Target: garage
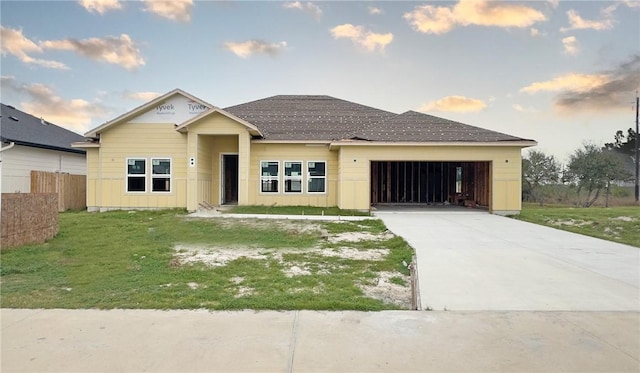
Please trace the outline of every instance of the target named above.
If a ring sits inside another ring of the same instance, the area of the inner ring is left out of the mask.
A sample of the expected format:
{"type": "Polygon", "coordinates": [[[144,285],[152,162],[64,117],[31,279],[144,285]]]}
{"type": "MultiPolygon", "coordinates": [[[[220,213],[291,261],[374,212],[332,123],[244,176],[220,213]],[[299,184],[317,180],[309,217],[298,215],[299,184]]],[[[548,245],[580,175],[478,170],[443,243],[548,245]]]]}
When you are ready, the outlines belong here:
{"type": "Polygon", "coordinates": [[[470,207],[489,207],[491,191],[490,176],[491,162],[487,161],[463,162],[429,161],[370,161],[370,201],[372,205],[387,204],[443,204],[464,205],[470,207]]]}

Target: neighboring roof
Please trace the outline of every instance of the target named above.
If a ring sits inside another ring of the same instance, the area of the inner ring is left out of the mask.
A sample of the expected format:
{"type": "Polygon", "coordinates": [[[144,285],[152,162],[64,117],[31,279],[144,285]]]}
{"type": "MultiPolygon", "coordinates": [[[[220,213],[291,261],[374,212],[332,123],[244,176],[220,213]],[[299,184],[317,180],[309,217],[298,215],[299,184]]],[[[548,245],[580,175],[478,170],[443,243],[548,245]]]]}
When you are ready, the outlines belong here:
{"type": "Polygon", "coordinates": [[[122,123],[141,114],[154,107],[165,100],[177,95],[181,95],[187,98],[213,109],[216,107],[180,89],[175,89],[167,93],[158,97],[153,100],[142,105],[124,114],[89,131],[84,135],[87,137],[97,137],[97,135],[109,127],[122,123]]]}
{"type": "Polygon", "coordinates": [[[413,111],[398,114],[327,96],[279,95],[226,108],[225,110],[259,128],[265,140],[284,141],[302,140],[311,141],[324,141],[357,140],[387,142],[472,142],[533,141],[413,111]]]}
{"type": "Polygon", "coordinates": [[[84,140],[84,137],[71,131],[26,113],[4,104],[1,104],[0,133],[0,138],[2,142],[13,142],[19,145],[84,154],[84,150],[71,148],[71,143],[84,140]]]}
{"type": "Polygon", "coordinates": [[[490,142],[513,141],[528,141],[521,138],[465,124],[434,116],[413,111],[408,111],[389,120],[377,123],[364,130],[355,133],[355,137],[372,141],[399,142],[490,142]]]}
{"type": "Polygon", "coordinates": [[[352,137],[355,132],[367,128],[380,122],[392,119],[398,114],[327,96],[279,95],[226,108],[226,111],[254,125],[259,128],[264,138],[270,140],[320,140],[333,141],[352,137]]]}

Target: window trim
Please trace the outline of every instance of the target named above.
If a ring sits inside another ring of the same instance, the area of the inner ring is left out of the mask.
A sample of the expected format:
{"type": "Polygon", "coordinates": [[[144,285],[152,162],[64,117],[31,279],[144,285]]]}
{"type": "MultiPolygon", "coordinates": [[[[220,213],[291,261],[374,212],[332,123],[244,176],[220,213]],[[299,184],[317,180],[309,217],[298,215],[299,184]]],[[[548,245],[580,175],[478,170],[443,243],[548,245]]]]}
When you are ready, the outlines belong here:
{"type": "Polygon", "coordinates": [[[280,181],[280,174],[281,176],[280,167],[280,161],[276,160],[260,160],[258,169],[259,171],[259,193],[266,195],[274,195],[281,194],[280,181]],[[263,162],[276,163],[278,167],[278,172],[276,177],[270,176],[262,176],[262,166],[263,162]],[[263,191],[262,185],[263,181],[267,181],[270,180],[277,180],[277,191],[273,192],[267,191],[268,192],[263,191]]]}
{"type": "Polygon", "coordinates": [[[126,173],[124,186],[126,193],[138,194],[142,194],[147,193],[147,183],[148,171],[147,164],[148,160],[144,157],[126,157],[125,162],[125,169],[126,173]],[[144,174],[129,174],[129,161],[134,160],[138,161],[141,160],[145,162],[144,170],[144,174]],[[129,177],[144,178],[144,191],[129,191],[129,177]]]}
{"type": "Polygon", "coordinates": [[[306,175],[307,179],[306,184],[307,185],[306,192],[309,194],[321,195],[322,194],[327,194],[327,188],[328,166],[328,162],[325,160],[310,160],[306,162],[306,175]],[[309,169],[309,163],[324,163],[325,169],[324,176],[321,177],[317,176],[311,176],[309,169]],[[323,190],[325,190],[321,192],[317,192],[309,191],[309,182],[313,179],[323,179],[324,183],[323,190]]]}
{"type": "Polygon", "coordinates": [[[285,194],[302,194],[305,192],[304,183],[304,161],[298,160],[294,161],[290,160],[283,161],[282,173],[283,181],[282,186],[283,184],[282,193],[285,194]],[[300,164],[300,176],[286,176],[286,163],[296,163],[300,164]],[[300,180],[300,191],[286,191],[286,184],[287,180],[300,180]]]}
{"type": "Polygon", "coordinates": [[[149,192],[153,194],[169,194],[173,193],[173,161],[172,157],[150,157],[149,160],[150,171],[151,171],[149,175],[151,180],[150,184],[150,188],[149,192]],[[153,160],[169,160],[169,166],[170,174],[153,174],[153,160]],[[163,179],[169,177],[169,191],[153,191],[153,183],[154,179],[162,178],[163,179]]]}

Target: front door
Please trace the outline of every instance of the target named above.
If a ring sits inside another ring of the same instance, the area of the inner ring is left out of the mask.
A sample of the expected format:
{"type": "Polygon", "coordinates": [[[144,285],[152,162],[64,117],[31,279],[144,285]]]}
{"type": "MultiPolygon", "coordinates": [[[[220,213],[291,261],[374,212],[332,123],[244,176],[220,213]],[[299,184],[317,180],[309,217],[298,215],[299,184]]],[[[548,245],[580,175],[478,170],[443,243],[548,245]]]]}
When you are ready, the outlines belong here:
{"type": "Polygon", "coordinates": [[[222,172],[221,179],[222,183],[221,188],[222,204],[237,204],[238,200],[238,154],[224,154],[222,157],[222,172]]]}

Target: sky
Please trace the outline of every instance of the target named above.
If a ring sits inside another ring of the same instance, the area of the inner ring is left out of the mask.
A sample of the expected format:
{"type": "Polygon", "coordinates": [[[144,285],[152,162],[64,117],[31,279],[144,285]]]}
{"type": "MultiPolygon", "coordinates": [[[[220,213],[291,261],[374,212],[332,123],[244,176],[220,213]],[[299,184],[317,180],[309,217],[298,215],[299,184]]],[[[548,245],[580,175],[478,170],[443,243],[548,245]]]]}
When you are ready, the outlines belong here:
{"type": "Polygon", "coordinates": [[[152,0],[1,1],[0,6],[1,43],[0,96],[1,102],[81,134],[177,87],[211,104],[222,108],[280,94],[314,94],[327,95],[398,113],[413,110],[537,141],[537,149],[552,154],[562,162],[586,141],[602,144],[612,141],[616,131],[635,127],[635,97],[640,85],[640,0],[604,1],[494,1],[476,0],[409,2],[343,1],[320,2],[152,0]]]}

